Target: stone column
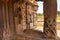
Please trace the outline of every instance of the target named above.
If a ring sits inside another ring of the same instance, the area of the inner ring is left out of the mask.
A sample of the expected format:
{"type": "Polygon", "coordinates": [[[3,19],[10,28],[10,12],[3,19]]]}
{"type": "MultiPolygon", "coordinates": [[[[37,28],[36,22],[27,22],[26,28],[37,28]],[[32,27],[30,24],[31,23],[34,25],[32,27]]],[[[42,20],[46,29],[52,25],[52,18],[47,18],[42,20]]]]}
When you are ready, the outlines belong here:
{"type": "Polygon", "coordinates": [[[28,2],[26,2],[26,29],[30,29],[30,11],[29,13],[30,9],[29,11],[30,7],[30,6],[28,2]]]}
{"type": "Polygon", "coordinates": [[[3,19],[2,8],[2,0],[0,0],[0,40],[4,39],[3,38],[3,25],[4,27],[3,23],[3,19]]]}
{"type": "Polygon", "coordinates": [[[14,16],[14,1],[13,0],[9,0],[8,5],[8,9],[9,21],[9,27],[10,25],[9,30],[10,31],[9,33],[10,37],[9,35],[10,40],[15,40],[14,36],[15,38],[15,27],[14,16]]]}
{"type": "Polygon", "coordinates": [[[13,12],[13,1],[12,0],[8,1],[7,0],[3,0],[3,3],[2,7],[3,5],[2,9],[3,17],[3,22],[2,22],[4,26],[3,33],[3,40],[14,40],[14,31],[15,33],[14,29],[14,25],[13,12]]]}
{"type": "Polygon", "coordinates": [[[43,3],[44,7],[44,33],[46,38],[56,38],[57,33],[56,32],[56,22],[57,10],[57,1],[55,0],[44,0],[44,5],[43,3]]]}
{"type": "Polygon", "coordinates": [[[8,9],[6,8],[8,8],[6,3],[8,2],[6,0],[1,2],[4,2],[2,3],[2,7],[3,19],[4,28],[3,31],[3,40],[8,40],[10,38],[6,38],[9,36],[7,35],[9,31],[8,27],[9,29],[9,25],[8,16],[8,9]]]}

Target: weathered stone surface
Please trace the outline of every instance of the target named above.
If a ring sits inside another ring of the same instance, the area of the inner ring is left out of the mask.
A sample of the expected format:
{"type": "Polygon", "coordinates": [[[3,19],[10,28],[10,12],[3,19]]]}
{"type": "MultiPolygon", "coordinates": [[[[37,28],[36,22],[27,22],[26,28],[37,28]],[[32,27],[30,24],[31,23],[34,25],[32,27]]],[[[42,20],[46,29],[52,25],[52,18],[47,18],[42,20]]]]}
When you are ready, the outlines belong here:
{"type": "MultiPolygon", "coordinates": [[[[22,0],[0,0],[0,40],[45,40],[45,39],[43,39],[39,37],[46,37],[46,38],[56,38],[56,16],[57,14],[56,13],[57,13],[57,10],[56,7],[57,5],[56,5],[56,0],[44,0],[44,32],[42,33],[41,35],[39,31],[35,31],[35,30],[29,30],[31,29],[34,28],[34,25],[36,25],[36,12],[37,12],[37,8],[39,7],[37,6],[37,1],[36,0],[24,0],[22,1],[22,0]],[[27,30],[25,30],[26,28],[27,30]],[[45,33],[43,34],[43,33],[45,33]],[[32,26],[31,26],[32,25],[32,26]],[[45,34],[45,35],[44,34],[45,34]],[[16,37],[15,37],[16,36],[16,37]]],[[[50,40],[50,39],[46,39],[46,40],[50,40]]],[[[51,39],[52,40],[52,39],[51,39]]],[[[55,39],[54,40],[55,40],[55,39]]]]}
{"type": "Polygon", "coordinates": [[[57,7],[56,3],[57,5],[56,0],[44,0],[44,31],[45,37],[50,38],[56,38],[56,34],[57,36],[56,31],[56,21],[57,11],[57,7]]]}
{"type": "Polygon", "coordinates": [[[16,35],[16,39],[18,40],[22,39],[20,40],[55,40],[57,39],[49,38],[42,38],[43,33],[35,30],[26,30],[22,33],[19,34],[21,35],[16,35]]]}

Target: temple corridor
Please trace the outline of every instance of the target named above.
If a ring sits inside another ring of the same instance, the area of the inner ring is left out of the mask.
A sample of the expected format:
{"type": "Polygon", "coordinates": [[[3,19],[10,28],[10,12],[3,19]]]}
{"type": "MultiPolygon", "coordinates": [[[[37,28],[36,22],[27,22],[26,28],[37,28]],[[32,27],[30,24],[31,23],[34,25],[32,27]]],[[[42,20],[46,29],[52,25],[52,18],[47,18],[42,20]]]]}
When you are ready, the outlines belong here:
{"type": "Polygon", "coordinates": [[[0,40],[59,40],[60,38],[58,37],[57,36],[57,27],[56,29],[57,25],[56,22],[57,24],[56,20],[57,14],[57,0],[0,0],[0,40]],[[43,1],[44,2],[43,5],[43,9],[44,21],[43,32],[41,31],[34,30],[35,25],[36,27],[37,21],[37,12],[38,8],[37,1],[43,1]]]}

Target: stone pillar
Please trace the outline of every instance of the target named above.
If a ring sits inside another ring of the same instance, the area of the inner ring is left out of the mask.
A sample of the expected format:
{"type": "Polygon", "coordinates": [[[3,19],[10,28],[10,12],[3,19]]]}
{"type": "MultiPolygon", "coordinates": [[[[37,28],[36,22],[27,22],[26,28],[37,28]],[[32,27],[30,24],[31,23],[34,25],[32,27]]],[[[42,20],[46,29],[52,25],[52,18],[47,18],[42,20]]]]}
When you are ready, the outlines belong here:
{"type": "Polygon", "coordinates": [[[3,5],[2,10],[3,18],[3,22],[2,22],[4,26],[3,33],[2,32],[3,36],[3,40],[14,40],[14,31],[15,33],[14,28],[14,24],[13,11],[13,1],[12,0],[8,1],[7,0],[3,0],[2,4],[3,3],[2,7],[3,5]]]}
{"type": "Polygon", "coordinates": [[[2,0],[0,0],[0,40],[4,39],[3,38],[3,25],[4,27],[3,23],[3,19],[2,8],[2,0]]]}
{"type": "Polygon", "coordinates": [[[15,34],[14,36],[15,32],[15,28],[14,17],[14,4],[13,0],[9,0],[8,5],[8,10],[9,20],[9,24],[10,28],[9,26],[10,31],[9,33],[10,37],[9,35],[10,40],[14,40],[15,34]]]}
{"type": "Polygon", "coordinates": [[[46,38],[56,38],[57,33],[56,32],[56,22],[57,10],[57,1],[55,0],[44,0],[44,5],[43,3],[44,7],[44,33],[46,38]]]}
{"type": "Polygon", "coordinates": [[[30,6],[28,2],[26,4],[26,26],[27,24],[26,29],[30,29],[30,11],[29,13],[30,9],[30,6]]]}

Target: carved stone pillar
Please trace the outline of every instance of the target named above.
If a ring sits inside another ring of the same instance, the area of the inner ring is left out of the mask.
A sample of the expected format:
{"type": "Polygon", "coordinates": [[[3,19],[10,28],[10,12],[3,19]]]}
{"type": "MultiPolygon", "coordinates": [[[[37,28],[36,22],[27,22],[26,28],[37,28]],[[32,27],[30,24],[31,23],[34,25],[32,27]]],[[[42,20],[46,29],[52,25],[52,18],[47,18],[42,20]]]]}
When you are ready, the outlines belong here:
{"type": "Polygon", "coordinates": [[[58,1],[54,0],[44,0],[44,33],[46,38],[56,38],[57,33],[56,32],[56,21],[57,9],[57,3],[56,2],[58,1]]]}
{"type": "Polygon", "coordinates": [[[26,29],[30,29],[30,7],[29,3],[26,3],[26,26],[27,24],[26,29]]]}
{"type": "Polygon", "coordinates": [[[15,32],[15,28],[14,17],[14,6],[13,8],[14,4],[13,0],[9,0],[8,6],[8,10],[9,20],[9,24],[10,28],[9,26],[10,32],[9,31],[10,38],[9,36],[10,40],[14,40],[15,34],[14,36],[15,32]]]}
{"type": "Polygon", "coordinates": [[[3,18],[3,22],[2,22],[4,26],[3,33],[2,32],[3,36],[3,40],[14,40],[14,31],[15,33],[14,29],[14,25],[13,12],[13,1],[12,0],[6,1],[8,0],[3,0],[2,10],[3,18]]]}

